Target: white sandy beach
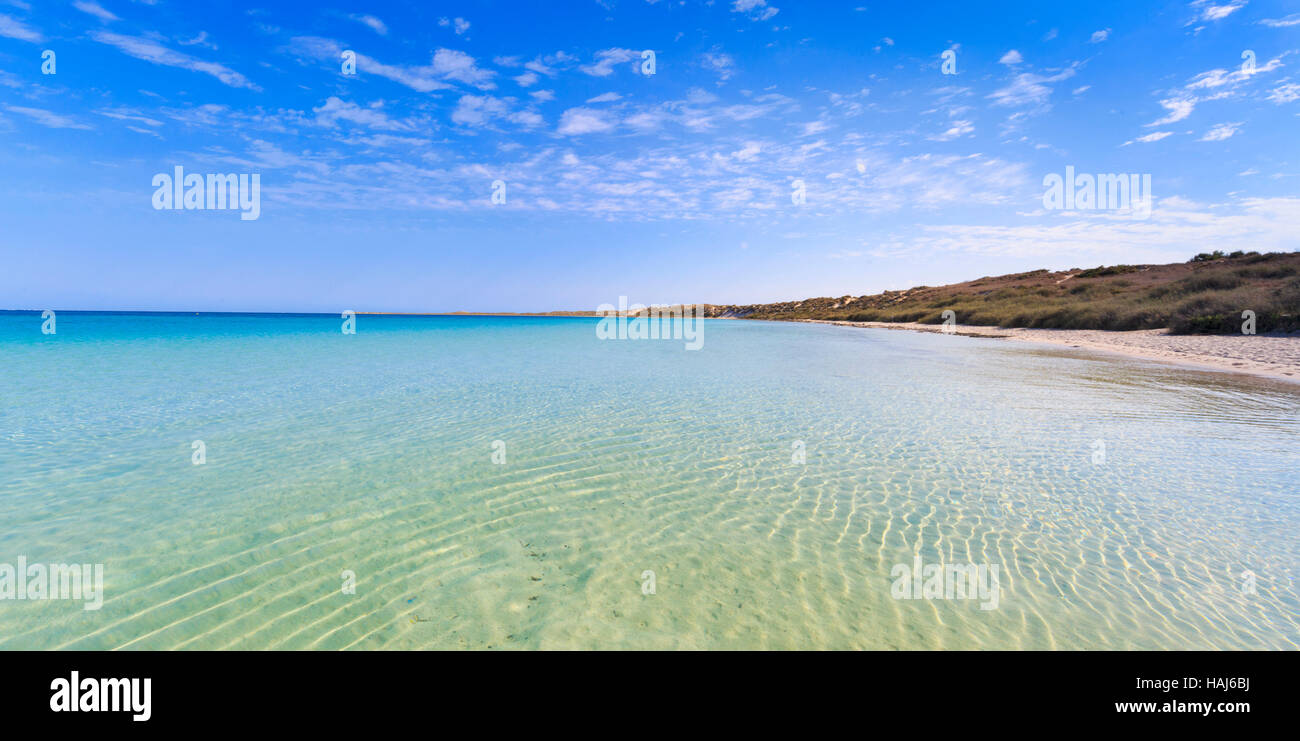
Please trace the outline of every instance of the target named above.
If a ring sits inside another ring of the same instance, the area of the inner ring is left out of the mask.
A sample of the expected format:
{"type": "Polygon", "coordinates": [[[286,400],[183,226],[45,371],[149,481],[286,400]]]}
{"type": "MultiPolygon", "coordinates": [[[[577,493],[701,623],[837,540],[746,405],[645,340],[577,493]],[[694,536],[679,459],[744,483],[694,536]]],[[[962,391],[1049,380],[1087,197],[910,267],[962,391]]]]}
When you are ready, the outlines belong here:
{"type": "MultiPolygon", "coordinates": [[[[1034,329],[957,325],[956,333],[965,336],[991,337],[1074,347],[1196,367],[1207,370],[1244,373],[1300,382],[1300,334],[1284,335],[1174,335],[1163,329],[1126,331],[1034,329]]],[[[898,329],[938,333],[943,331],[941,326],[929,324],[808,320],[812,322],[869,328],[898,329]]]]}

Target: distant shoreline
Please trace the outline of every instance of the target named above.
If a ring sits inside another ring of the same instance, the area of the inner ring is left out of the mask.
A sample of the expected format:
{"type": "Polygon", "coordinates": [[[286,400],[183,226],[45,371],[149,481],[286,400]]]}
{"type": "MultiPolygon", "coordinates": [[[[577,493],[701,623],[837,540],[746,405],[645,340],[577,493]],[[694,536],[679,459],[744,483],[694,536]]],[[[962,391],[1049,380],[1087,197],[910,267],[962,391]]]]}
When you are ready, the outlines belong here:
{"type": "MultiPolygon", "coordinates": [[[[962,336],[1004,339],[1069,347],[1116,354],[1132,358],[1156,361],[1209,371],[1239,373],[1300,383],[1300,334],[1238,335],[1190,335],[1170,334],[1168,330],[1137,330],[1125,331],[1009,328],[957,325],[954,334],[962,336]]],[[[943,334],[942,325],[909,323],[869,322],[805,319],[796,321],[871,329],[907,330],[943,334]]]]}

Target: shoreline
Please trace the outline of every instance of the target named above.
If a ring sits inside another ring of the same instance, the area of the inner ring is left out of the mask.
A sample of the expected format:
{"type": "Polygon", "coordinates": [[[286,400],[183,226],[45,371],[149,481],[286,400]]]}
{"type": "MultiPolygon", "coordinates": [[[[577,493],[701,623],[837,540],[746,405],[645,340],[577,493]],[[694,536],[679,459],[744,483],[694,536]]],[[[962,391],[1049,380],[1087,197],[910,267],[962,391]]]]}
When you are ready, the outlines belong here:
{"type": "MultiPolygon", "coordinates": [[[[1009,328],[957,325],[954,335],[1013,340],[1116,354],[1126,357],[1172,364],[1205,371],[1239,373],[1300,384],[1300,335],[1171,335],[1167,329],[1123,331],[1009,328]]],[[[883,329],[943,333],[941,325],[910,323],[868,322],[804,319],[796,321],[871,329],[883,329]]]]}

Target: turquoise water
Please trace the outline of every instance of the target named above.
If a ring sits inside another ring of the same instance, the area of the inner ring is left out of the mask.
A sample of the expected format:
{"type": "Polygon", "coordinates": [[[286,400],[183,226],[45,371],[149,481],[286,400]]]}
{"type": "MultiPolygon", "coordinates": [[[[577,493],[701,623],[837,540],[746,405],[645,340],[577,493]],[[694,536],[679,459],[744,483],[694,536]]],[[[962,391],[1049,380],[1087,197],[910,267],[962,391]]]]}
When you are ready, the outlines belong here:
{"type": "Polygon", "coordinates": [[[1292,580],[1300,523],[1300,387],[997,340],[826,326],[716,320],[706,322],[703,349],[686,352],[681,341],[598,341],[593,319],[362,316],[347,336],[338,317],[58,314],[56,335],[43,335],[38,314],[0,314],[0,562],[103,563],[105,597],[97,612],[69,600],[0,601],[0,649],[676,648],[1073,649],[1298,648],[1300,603],[1292,580]],[[998,565],[999,603],[986,611],[973,599],[895,599],[890,570],[919,556],[925,563],[998,565]],[[193,464],[195,440],[205,445],[206,463],[193,464]],[[342,590],[344,571],[355,573],[355,593],[342,590]]]}

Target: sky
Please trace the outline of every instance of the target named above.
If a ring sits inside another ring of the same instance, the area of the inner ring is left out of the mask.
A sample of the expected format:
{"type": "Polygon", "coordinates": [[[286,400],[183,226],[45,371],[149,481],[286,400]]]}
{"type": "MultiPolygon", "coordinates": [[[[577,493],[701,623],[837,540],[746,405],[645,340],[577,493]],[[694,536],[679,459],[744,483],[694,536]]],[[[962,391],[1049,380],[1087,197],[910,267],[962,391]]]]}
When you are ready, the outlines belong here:
{"type": "Polygon", "coordinates": [[[176,0],[0,0],[0,308],[239,311],[589,311],[604,303],[751,303],[873,293],[1027,270],[1181,261],[1208,250],[1294,251],[1300,245],[1300,1],[1172,0],[1058,3],[567,0],[560,2],[195,3],[176,0]],[[242,218],[239,210],[156,209],[155,175],[184,173],[257,175],[261,186],[257,219],[242,218]],[[1150,176],[1151,208],[1047,208],[1045,182],[1071,173],[1150,176]]]}

